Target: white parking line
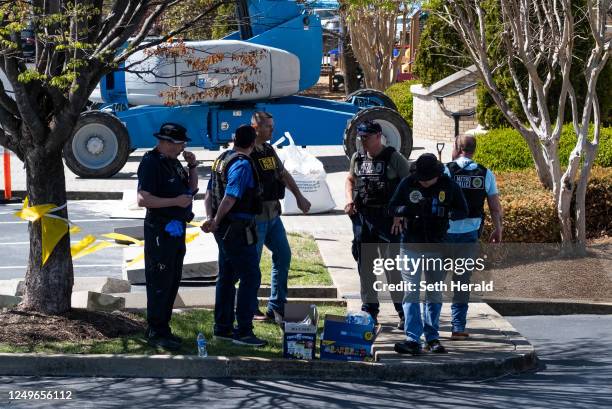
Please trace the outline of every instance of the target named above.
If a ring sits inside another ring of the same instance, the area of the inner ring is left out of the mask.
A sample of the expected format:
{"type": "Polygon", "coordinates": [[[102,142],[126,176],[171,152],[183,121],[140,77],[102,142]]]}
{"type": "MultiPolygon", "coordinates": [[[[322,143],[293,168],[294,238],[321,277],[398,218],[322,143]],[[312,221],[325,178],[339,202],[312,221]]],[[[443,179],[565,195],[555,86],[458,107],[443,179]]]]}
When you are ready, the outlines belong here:
{"type": "MultiPolygon", "coordinates": [[[[137,220],[139,219],[120,218],[122,219],[116,218],[106,218],[104,219],[89,219],[71,220],[71,222],[76,223],[100,222],[117,221],[132,221],[137,220]]],[[[29,223],[28,221],[24,221],[20,220],[21,221],[1,221],[0,224],[24,224],[29,223]]]]}
{"type": "MultiPolygon", "coordinates": [[[[120,267],[123,265],[121,264],[93,264],[89,265],[73,265],[74,268],[90,268],[109,267],[120,267]]],[[[24,269],[28,267],[24,265],[25,266],[0,266],[0,269],[24,269]]]]}
{"type": "MultiPolygon", "coordinates": [[[[5,246],[16,245],[28,245],[31,243],[28,241],[22,241],[20,242],[0,242],[0,246],[7,245],[5,246]]],[[[109,239],[105,240],[99,240],[97,241],[115,242],[115,240],[109,239]]],[[[79,242],[79,240],[71,240],[71,244],[74,244],[79,242]]]]}

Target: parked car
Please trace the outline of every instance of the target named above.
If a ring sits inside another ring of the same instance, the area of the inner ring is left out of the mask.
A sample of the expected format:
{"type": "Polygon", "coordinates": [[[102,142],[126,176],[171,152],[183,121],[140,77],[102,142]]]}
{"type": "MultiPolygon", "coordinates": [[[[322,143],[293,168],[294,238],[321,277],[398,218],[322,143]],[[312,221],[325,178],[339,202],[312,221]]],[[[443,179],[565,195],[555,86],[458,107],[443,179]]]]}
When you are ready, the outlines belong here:
{"type": "Polygon", "coordinates": [[[21,46],[24,57],[28,59],[33,58],[35,54],[35,35],[34,30],[30,29],[26,29],[21,31],[21,46]]]}

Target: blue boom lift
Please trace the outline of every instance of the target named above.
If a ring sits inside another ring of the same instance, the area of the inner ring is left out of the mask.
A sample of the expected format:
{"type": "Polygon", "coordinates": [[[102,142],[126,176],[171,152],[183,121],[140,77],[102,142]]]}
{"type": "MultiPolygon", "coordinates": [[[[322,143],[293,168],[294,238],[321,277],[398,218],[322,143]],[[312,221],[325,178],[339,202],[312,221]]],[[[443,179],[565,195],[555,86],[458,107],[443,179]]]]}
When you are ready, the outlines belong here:
{"type": "MultiPolygon", "coordinates": [[[[64,150],[65,163],[77,175],[87,178],[107,178],[119,172],[126,162],[130,153],[138,148],[151,148],[157,143],[153,135],[163,122],[174,122],[185,126],[192,140],[190,145],[215,151],[231,142],[235,128],[249,122],[251,114],[256,111],[265,111],[274,115],[276,132],[282,133],[289,131],[298,145],[344,145],[345,153],[350,156],[358,147],[355,127],[364,120],[374,120],[381,125],[386,144],[393,146],[408,158],[412,149],[412,133],[407,123],[397,112],[393,103],[386,95],[376,90],[362,89],[350,95],[344,103],[295,95],[249,100],[229,100],[221,103],[203,102],[180,106],[148,105],[131,105],[126,87],[126,72],[121,68],[106,76],[99,85],[99,95],[104,103],[99,109],[84,112],[64,150]]],[[[240,29],[224,38],[282,50],[296,56],[299,61],[299,91],[308,89],[319,80],[322,55],[322,31],[319,18],[302,4],[292,0],[238,0],[236,9],[240,29]]]]}

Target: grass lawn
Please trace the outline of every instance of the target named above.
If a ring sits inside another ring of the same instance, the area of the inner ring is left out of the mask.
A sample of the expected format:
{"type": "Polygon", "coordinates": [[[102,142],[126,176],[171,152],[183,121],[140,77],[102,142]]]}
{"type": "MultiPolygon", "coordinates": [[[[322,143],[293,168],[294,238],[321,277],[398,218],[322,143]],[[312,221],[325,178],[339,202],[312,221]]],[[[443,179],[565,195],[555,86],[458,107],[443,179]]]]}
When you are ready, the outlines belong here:
{"type": "MultiPolygon", "coordinates": [[[[292,253],[292,257],[289,274],[288,286],[327,285],[333,285],[332,280],[324,264],[313,236],[295,233],[288,233],[288,238],[292,253]]],[[[270,285],[271,255],[268,249],[264,247],[261,263],[262,279],[262,285],[270,285]]]]}
{"type": "MultiPolygon", "coordinates": [[[[250,356],[270,358],[282,358],[282,334],[279,326],[272,323],[254,322],[254,332],[259,337],[268,341],[268,346],[261,348],[255,348],[235,345],[227,341],[216,341],[212,339],[213,317],[213,310],[191,310],[173,314],[171,325],[173,333],[183,338],[183,349],[173,354],[186,355],[195,355],[197,351],[195,342],[197,333],[202,331],[208,342],[208,353],[212,356],[250,356]]],[[[158,353],[167,353],[162,350],[157,350],[147,345],[141,335],[108,340],[90,340],[77,343],[59,342],[46,343],[41,341],[34,345],[22,346],[14,346],[0,343],[0,353],[40,352],[48,353],[105,354],[141,354],[148,355],[158,353]]],[[[321,306],[319,310],[319,339],[325,314],[337,314],[344,315],[346,311],[345,307],[321,306]]]]}

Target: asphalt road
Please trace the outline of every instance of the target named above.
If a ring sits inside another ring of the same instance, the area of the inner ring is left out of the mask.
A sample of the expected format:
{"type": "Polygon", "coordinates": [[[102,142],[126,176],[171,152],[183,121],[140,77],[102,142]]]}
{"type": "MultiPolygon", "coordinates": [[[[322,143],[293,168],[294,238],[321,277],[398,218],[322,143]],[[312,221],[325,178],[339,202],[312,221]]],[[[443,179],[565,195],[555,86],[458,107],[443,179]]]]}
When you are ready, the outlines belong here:
{"type": "MultiPolygon", "coordinates": [[[[20,208],[22,204],[0,205],[0,279],[24,278],[25,274],[29,251],[28,223],[14,216],[13,212],[20,208]]],[[[69,218],[82,229],[81,233],[76,234],[71,237],[73,243],[78,241],[87,234],[99,235],[112,232],[115,227],[141,226],[143,222],[137,219],[111,219],[110,217],[114,209],[121,205],[121,201],[109,200],[99,201],[79,201],[69,202],[69,218]]],[[[99,252],[88,255],[74,261],[74,270],[75,276],[104,276],[121,278],[122,248],[106,248],[99,252]]]]}
{"type": "Polygon", "coordinates": [[[217,408],[404,408],[408,407],[427,408],[553,408],[560,407],[583,408],[607,408],[612,406],[612,315],[604,316],[575,315],[571,316],[558,316],[510,317],[509,321],[535,345],[545,368],[538,372],[482,381],[411,383],[374,382],[362,383],[291,381],[160,379],[43,378],[23,377],[0,377],[0,408],[65,408],[100,408],[115,407],[162,408],[192,408],[196,407],[217,408]],[[9,401],[9,391],[71,391],[73,400],[68,401],[9,401]]]}

